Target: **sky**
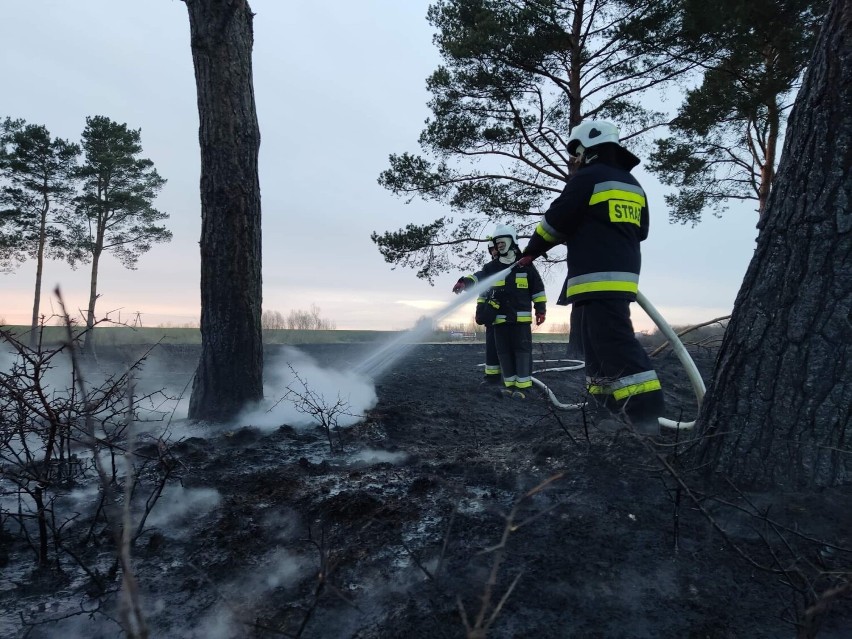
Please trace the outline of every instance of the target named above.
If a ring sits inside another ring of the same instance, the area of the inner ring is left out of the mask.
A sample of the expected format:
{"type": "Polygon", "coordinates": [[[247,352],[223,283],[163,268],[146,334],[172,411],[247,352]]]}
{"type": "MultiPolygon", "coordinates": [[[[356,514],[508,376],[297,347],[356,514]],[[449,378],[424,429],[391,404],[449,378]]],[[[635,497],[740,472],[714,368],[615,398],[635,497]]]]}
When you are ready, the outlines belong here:
{"type": "MultiPolygon", "coordinates": [[[[432,286],[406,268],[391,269],[370,239],[370,234],[428,222],[451,212],[437,203],[405,202],[376,183],[391,153],[418,152],[417,139],[429,114],[426,79],[440,62],[426,18],[428,0],[287,0],[249,0],[255,14],[253,63],[255,95],[262,140],[259,160],[263,229],[263,309],[287,313],[316,306],[338,329],[407,330],[421,317],[438,314],[455,300],[450,288],[463,272],[441,275],[432,286]]],[[[127,270],[111,255],[101,259],[96,316],[128,321],[138,316],[143,326],[196,323],[200,315],[200,225],[198,117],[186,5],[177,0],[29,0],[4,4],[0,35],[0,74],[4,84],[0,115],[45,125],[52,135],[79,142],[87,116],[102,115],[141,131],[142,156],[151,159],[167,183],[153,205],[168,214],[173,240],[142,255],[136,270],[127,270]]],[[[644,244],[640,289],[671,326],[684,326],[729,314],[754,250],[757,216],[750,204],[735,204],[721,219],[709,215],[696,227],[669,224],[663,196],[666,188],[640,167],[634,171],[647,192],[652,221],[650,237],[644,244]]],[[[51,291],[59,285],[70,310],[86,308],[90,269],[53,261],[45,264],[41,313],[58,309],[51,291]]],[[[12,324],[29,324],[32,308],[36,264],[30,260],[11,274],[0,274],[0,319],[12,324]]],[[[546,280],[548,297],[554,302],[566,273],[560,265],[546,280]]],[[[550,305],[548,323],[568,322],[569,309],[550,305]]],[[[632,313],[636,330],[652,329],[652,321],[638,308],[632,313]]],[[[474,310],[461,308],[443,321],[470,322],[474,310]]]]}

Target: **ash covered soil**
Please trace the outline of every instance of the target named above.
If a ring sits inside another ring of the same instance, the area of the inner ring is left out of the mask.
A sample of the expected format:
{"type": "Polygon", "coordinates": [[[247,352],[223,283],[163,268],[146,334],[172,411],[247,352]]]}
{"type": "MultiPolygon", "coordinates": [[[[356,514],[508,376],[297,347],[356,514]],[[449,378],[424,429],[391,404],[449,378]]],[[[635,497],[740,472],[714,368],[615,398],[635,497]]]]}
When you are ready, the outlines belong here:
{"type": "MultiPolygon", "coordinates": [[[[322,428],[233,426],[225,430],[201,427],[171,445],[177,464],[171,483],[134,548],[134,564],[151,637],[281,637],[377,639],[463,637],[752,639],[794,637],[808,603],[808,586],[791,578],[792,566],[806,564],[813,574],[852,564],[852,492],[849,487],[809,494],[741,493],[720,483],[710,488],[686,463],[690,435],[667,433],[655,444],[627,432],[605,435],[584,422],[582,411],[557,411],[539,390],[528,401],[502,400],[480,386],[483,344],[423,344],[412,348],[375,387],[378,400],[362,422],[334,433],[334,453],[322,428]],[[158,508],[173,510],[169,517],[156,517],[158,508]]],[[[64,579],[26,576],[0,592],[0,605],[18,619],[17,637],[117,637],[122,632],[104,613],[117,618],[113,600],[100,604],[100,612],[40,623],[99,606],[89,583],[67,566],[64,579]]],[[[669,418],[695,419],[696,399],[683,367],[669,350],[653,359],[665,387],[669,418]]],[[[345,371],[364,353],[364,344],[299,346],[326,368],[345,371]]],[[[583,370],[535,374],[564,404],[582,401],[583,370]]],[[[850,601],[840,599],[820,617],[819,638],[852,638],[850,601]]],[[[705,380],[709,382],[715,351],[690,349],[705,380]]],[[[542,360],[564,358],[565,344],[538,344],[535,357],[542,360]]],[[[7,541],[7,567],[23,552],[21,542],[7,541]]],[[[140,454],[155,452],[144,441],[140,454]]]]}

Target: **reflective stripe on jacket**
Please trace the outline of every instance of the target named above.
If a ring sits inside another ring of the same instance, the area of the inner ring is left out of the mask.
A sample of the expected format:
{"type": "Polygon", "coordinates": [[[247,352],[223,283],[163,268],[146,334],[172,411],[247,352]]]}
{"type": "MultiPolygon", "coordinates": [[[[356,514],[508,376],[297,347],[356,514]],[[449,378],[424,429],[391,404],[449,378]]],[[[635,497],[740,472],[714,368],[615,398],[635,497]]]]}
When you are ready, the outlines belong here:
{"type": "Polygon", "coordinates": [[[565,304],[598,298],[625,298],[635,302],[641,265],[640,243],[648,236],[649,220],[646,196],[641,186],[628,170],[602,162],[594,162],[581,168],[567,183],[562,193],[551,205],[541,220],[527,248],[528,253],[539,255],[557,244],[566,243],[568,250],[568,274],[557,304],[565,304]]]}
{"type": "MultiPolygon", "coordinates": [[[[531,323],[533,316],[532,308],[537,314],[545,314],[547,301],[543,280],[533,264],[525,267],[516,267],[509,272],[504,279],[496,281],[488,293],[484,294],[477,300],[478,304],[495,303],[499,305],[493,324],[511,323],[531,323]]],[[[482,281],[507,267],[496,260],[486,264],[482,270],[464,277],[475,282],[482,281]]]]}

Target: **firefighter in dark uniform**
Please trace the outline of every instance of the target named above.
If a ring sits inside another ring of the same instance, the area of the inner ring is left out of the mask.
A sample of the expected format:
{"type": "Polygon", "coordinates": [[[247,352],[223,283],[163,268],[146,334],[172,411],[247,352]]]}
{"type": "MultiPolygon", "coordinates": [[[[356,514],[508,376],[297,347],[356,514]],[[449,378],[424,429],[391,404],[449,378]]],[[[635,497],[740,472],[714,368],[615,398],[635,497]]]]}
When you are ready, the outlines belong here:
{"type": "MultiPolygon", "coordinates": [[[[478,312],[486,314],[485,320],[492,319],[494,336],[503,383],[500,396],[518,399],[526,399],[532,386],[532,342],[531,327],[534,317],[537,326],[545,322],[546,310],[546,298],[544,286],[541,276],[532,264],[514,267],[502,280],[495,281],[478,306],[478,312]]],[[[514,227],[502,225],[495,228],[493,240],[498,251],[498,258],[484,266],[481,271],[461,278],[453,288],[453,292],[460,293],[468,286],[472,286],[514,264],[521,255],[514,227]]]]}
{"type": "MultiPolygon", "coordinates": [[[[485,326],[485,361],[483,385],[488,388],[500,384],[501,380],[501,374],[499,360],[494,336],[493,323],[493,319],[488,320],[490,314],[486,312],[486,301],[485,294],[478,297],[475,318],[476,323],[485,326]]],[[[492,238],[489,238],[487,244],[488,250],[492,261],[497,259],[499,254],[492,238]]]]}
{"type": "MultiPolygon", "coordinates": [[[[561,242],[567,245],[568,275],[559,300],[574,305],[572,319],[578,321],[584,350],[588,390],[597,405],[626,416],[639,433],[657,435],[664,404],[660,382],[647,354],[635,336],[630,316],[630,303],[636,300],[641,261],[640,242],[648,237],[649,217],[645,192],[630,172],[640,160],[620,144],[618,127],[606,121],[584,121],[573,129],[568,142],[568,152],[579,159],[580,167],[543,216],[520,261],[527,264],[561,242]]],[[[611,429],[613,422],[607,410],[606,416],[602,428],[611,429]]]]}

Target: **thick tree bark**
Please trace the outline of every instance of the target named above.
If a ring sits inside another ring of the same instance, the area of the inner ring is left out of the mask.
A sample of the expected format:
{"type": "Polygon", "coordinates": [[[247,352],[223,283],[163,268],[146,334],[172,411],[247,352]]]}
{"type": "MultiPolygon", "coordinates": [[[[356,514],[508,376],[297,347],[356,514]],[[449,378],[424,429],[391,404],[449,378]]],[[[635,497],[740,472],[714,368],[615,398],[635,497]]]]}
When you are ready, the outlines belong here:
{"type": "Polygon", "coordinates": [[[246,0],[185,0],[189,15],[192,53],[196,79],[200,125],[199,134],[201,153],[201,318],[202,352],[194,380],[189,408],[189,418],[222,421],[230,420],[247,404],[262,399],[263,357],[261,323],[262,286],[261,273],[261,212],[258,160],[260,137],[256,113],[252,75],[253,15],[246,0]]]}
{"type": "Polygon", "coordinates": [[[852,481],[852,311],[852,182],[849,175],[852,162],[852,56],[850,52],[850,22],[852,14],[848,0],[833,1],[789,122],[783,152],[754,255],[737,298],[705,401],[699,416],[699,461],[745,485],[770,485],[788,487],[827,486],[852,481]]]}

